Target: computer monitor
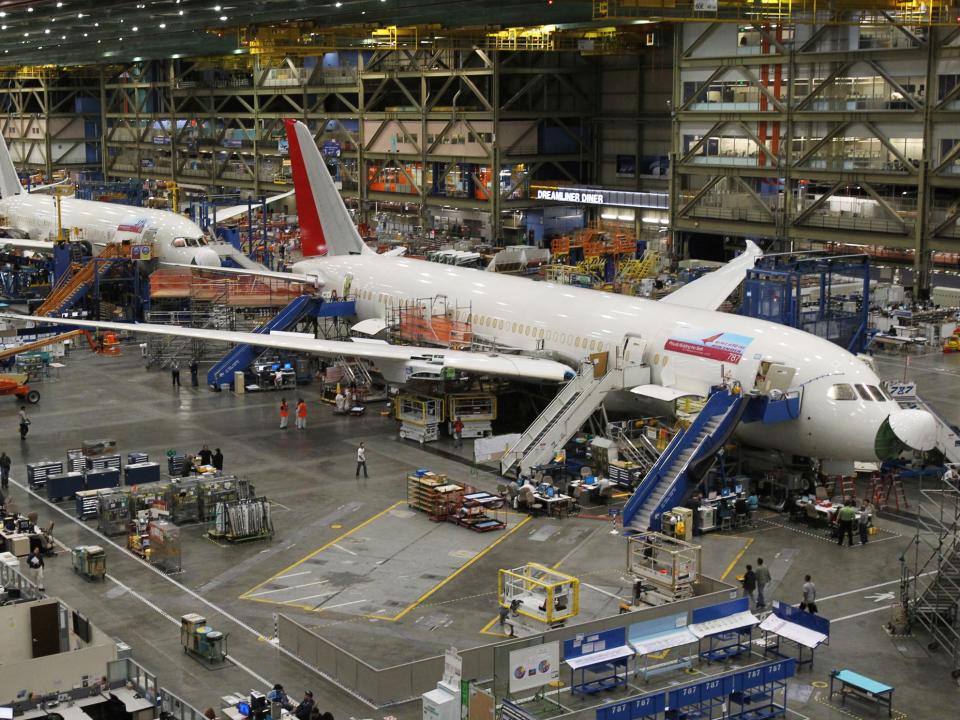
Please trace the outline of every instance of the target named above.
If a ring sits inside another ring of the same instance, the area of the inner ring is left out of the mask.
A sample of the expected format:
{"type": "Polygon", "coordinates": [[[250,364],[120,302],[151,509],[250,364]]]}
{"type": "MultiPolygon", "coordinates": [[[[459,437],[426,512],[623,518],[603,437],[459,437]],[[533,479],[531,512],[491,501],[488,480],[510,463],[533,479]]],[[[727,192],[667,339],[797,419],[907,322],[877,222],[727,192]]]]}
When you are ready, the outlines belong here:
{"type": "Polygon", "coordinates": [[[287,370],[291,370],[292,368],[292,364],[289,362],[285,362],[283,365],[283,369],[287,370]]]}
{"type": "Polygon", "coordinates": [[[743,487],[741,484],[737,484],[736,486],[735,484],[734,490],[735,494],[739,494],[743,492],[743,487]]]}
{"type": "Polygon", "coordinates": [[[238,712],[245,717],[249,717],[251,714],[251,707],[249,703],[245,702],[239,702],[236,707],[238,712]]]}
{"type": "Polygon", "coordinates": [[[279,369],[280,369],[280,367],[279,363],[272,363],[270,367],[271,370],[275,371],[279,369]]]}
{"type": "Polygon", "coordinates": [[[0,720],[13,720],[14,715],[14,711],[13,707],[0,707],[0,720]]]}
{"type": "Polygon", "coordinates": [[[19,532],[27,532],[31,531],[33,526],[31,521],[27,519],[20,519],[18,522],[18,528],[19,532]]]}

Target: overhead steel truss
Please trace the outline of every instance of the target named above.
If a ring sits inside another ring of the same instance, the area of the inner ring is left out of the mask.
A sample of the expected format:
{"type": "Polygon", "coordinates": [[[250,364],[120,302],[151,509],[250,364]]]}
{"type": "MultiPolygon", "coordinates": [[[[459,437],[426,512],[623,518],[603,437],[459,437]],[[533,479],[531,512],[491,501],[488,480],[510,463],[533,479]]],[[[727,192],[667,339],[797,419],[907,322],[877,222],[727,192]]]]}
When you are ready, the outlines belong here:
{"type": "Polygon", "coordinates": [[[283,119],[294,117],[309,123],[319,147],[336,140],[339,157],[327,161],[337,165],[344,195],[366,201],[405,202],[425,206],[477,207],[489,213],[496,231],[503,210],[528,206],[525,190],[533,176],[590,183],[596,160],[596,147],[590,136],[590,120],[597,106],[592,60],[575,52],[542,54],[503,51],[401,48],[369,52],[341,51],[335,68],[315,57],[244,56],[231,59],[145,61],[109,67],[103,81],[104,173],[109,176],[161,179],[208,188],[240,188],[261,196],[284,188],[283,119]],[[433,190],[458,168],[479,189],[470,197],[456,197],[433,190]],[[541,142],[549,134],[564,137],[564,152],[551,152],[541,142]],[[384,191],[384,175],[400,179],[405,193],[384,191]],[[426,172],[412,172],[414,166],[433,172],[432,187],[425,182],[426,172]],[[487,178],[477,177],[477,167],[488,168],[487,178]],[[469,137],[471,152],[457,151],[469,137]],[[503,169],[509,170],[509,181],[499,184],[503,169]]]}
{"type": "Polygon", "coordinates": [[[960,29],[911,20],[912,16],[886,12],[850,31],[853,15],[835,12],[820,23],[792,24],[744,20],[739,23],[689,23],[678,27],[675,45],[671,174],[671,224],[673,231],[771,238],[788,246],[808,241],[891,246],[914,250],[915,266],[925,280],[931,251],[957,251],[960,246],[960,205],[954,200],[960,185],[960,133],[952,131],[960,117],[960,79],[944,69],[960,55],[960,29]],[[851,198],[858,199],[851,210],[836,210],[851,198]],[[865,97],[850,88],[868,87],[865,97]],[[869,217],[857,210],[869,203],[869,217]]]}

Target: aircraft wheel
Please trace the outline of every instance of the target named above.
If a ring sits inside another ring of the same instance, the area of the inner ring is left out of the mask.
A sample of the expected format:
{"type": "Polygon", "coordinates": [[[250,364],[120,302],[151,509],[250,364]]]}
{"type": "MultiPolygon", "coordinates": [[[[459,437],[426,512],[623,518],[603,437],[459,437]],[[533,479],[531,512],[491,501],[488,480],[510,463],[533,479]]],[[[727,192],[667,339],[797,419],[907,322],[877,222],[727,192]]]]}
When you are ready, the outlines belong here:
{"type": "Polygon", "coordinates": [[[31,404],[35,404],[39,401],[40,397],[40,393],[35,390],[31,390],[27,393],[26,398],[27,402],[31,404]]]}

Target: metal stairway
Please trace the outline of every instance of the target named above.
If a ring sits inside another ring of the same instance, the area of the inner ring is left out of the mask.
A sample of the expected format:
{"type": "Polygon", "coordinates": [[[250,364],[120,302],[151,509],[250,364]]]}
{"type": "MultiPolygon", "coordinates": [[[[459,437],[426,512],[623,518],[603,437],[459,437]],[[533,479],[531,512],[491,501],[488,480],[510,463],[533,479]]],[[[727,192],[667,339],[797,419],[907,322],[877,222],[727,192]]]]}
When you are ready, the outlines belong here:
{"type": "MultiPolygon", "coordinates": [[[[234,372],[246,369],[263,351],[262,347],[245,344],[239,344],[234,347],[208,371],[207,379],[208,385],[216,386],[233,380],[234,372]]],[[[253,333],[267,334],[275,330],[281,331],[290,330],[308,315],[315,311],[321,300],[313,295],[300,295],[268,321],[256,328],[253,333]]]]}
{"type": "Polygon", "coordinates": [[[649,529],[660,530],[660,515],[683,500],[688,488],[689,472],[703,463],[710,462],[738,425],[750,400],[742,394],[733,394],[725,390],[718,390],[712,394],[701,411],[687,429],[677,434],[638,486],[624,507],[623,516],[624,527],[635,532],[643,532],[649,529]]]}
{"type": "Polygon", "coordinates": [[[620,459],[628,461],[641,468],[645,475],[658,460],[661,454],[647,437],[641,434],[631,438],[624,429],[616,424],[611,424],[608,428],[608,436],[616,442],[620,459]]]}
{"type": "Polygon", "coordinates": [[[908,409],[914,408],[925,410],[933,416],[937,423],[937,435],[936,448],[941,451],[947,463],[960,464],[960,437],[947,421],[932,407],[915,394],[904,396],[899,395],[896,388],[891,388],[894,398],[901,407],[908,409]]]}
{"type": "Polygon", "coordinates": [[[622,389],[625,385],[624,367],[611,367],[607,373],[595,378],[595,366],[590,363],[584,363],[577,375],[567,383],[501,459],[501,474],[506,475],[514,471],[521,475],[527,474],[532,467],[548,462],[581,427],[601,405],[609,391],[622,389]]]}
{"type": "Polygon", "coordinates": [[[918,509],[916,533],[909,547],[901,555],[901,607],[907,609],[907,617],[911,626],[918,625],[928,633],[933,642],[950,655],[953,679],[960,679],[960,490],[949,478],[938,479],[934,488],[921,489],[922,500],[918,509]],[[928,580],[930,572],[934,576],[928,580]]]}
{"type": "Polygon", "coordinates": [[[98,279],[105,276],[118,263],[125,259],[121,253],[120,246],[108,243],[98,257],[89,259],[83,263],[71,263],[71,273],[65,274],[51,290],[49,295],[35,312],[39,316],[53,316],[60,315],[78,302],[91,290],[98,279]]]}

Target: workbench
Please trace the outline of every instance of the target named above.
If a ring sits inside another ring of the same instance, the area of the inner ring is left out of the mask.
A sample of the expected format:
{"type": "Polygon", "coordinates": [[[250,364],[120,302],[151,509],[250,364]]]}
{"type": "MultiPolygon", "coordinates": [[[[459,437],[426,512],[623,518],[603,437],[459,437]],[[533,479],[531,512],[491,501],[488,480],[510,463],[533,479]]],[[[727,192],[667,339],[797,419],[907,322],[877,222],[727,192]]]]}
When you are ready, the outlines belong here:
{"type": "Polygon", "coordinates": [[[629,659],[635,655],[635,651],[629,645],[625,645],[566,659],[565,662],[571,671],[570,693],[586,695],[627,685],[629,670],[629,659]],[[580,682],[575,682],[576,672],[580,672],[580,682]],[[589,672],[593,677],[588,680],[585,675],[589,672]]]}
{"type": "Polygon", "coordinates": [[[859,698],[873,701],[888,708],[888,716],[892,717],[892,700],[894,688],[859,674],[850,670],[833,670],[830,675],[830,698],[834,693],[834,683],[838,682],[840,686],[838,691],[841,695],[841,703],[845,704],[846,695],[852,695],[859,698]]]}

